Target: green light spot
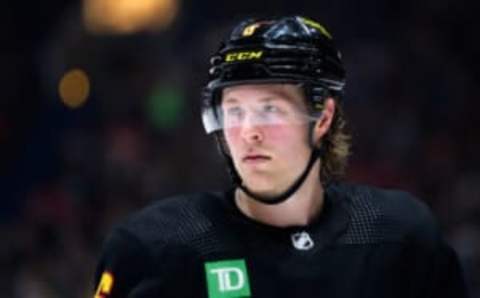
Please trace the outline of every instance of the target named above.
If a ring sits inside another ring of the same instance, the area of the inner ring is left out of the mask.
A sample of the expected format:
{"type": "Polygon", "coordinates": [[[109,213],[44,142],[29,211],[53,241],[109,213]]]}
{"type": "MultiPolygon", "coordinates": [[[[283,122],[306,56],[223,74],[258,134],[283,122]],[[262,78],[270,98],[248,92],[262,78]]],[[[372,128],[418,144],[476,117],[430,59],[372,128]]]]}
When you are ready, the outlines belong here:
{"type": "Polygon", "coordinates": [[[146,105],[146,114],[151,124],[155,129],[165,131],[171,130],[177,127],[182,119],[181,115],[184,107],[184,98],[181,91],[173,87],[158,86],[154,89],[149,98],[146,105]]]}

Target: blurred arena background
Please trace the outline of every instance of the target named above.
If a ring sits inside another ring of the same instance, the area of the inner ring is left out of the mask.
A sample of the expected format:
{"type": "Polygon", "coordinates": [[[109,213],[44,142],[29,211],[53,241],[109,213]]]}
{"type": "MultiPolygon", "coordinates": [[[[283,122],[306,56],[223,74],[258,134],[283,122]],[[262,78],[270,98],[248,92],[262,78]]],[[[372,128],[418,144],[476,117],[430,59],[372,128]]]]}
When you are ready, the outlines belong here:
{"type": "Polygon", "coordinates": [[[343,53],[348,71],[346,107],[354,137],[354,152],[348,174],[350,180],[406,189],[423,199],[432,208],[448,240],[460,255],[472,296],[480,298],[480,158],[478,89],[480,74],[477,10],[475,2],[446,0],[407,1],[259,1],[99,0],[52,0],[48,1],[6,1],[0,10],[1,27],[0,84],[0,236],[0,297],[29,298],[69,298],[92,297],[93,272],[99,248],[106,233],[116,221],[154,200],[174,193],[223,188],[228,184],[227,175],[213,142],[203,133],[199,113],[200,88],[206,79],[208,57],[228,28],[244,17],[266,14],[303,14],[321,21],[330,29],[343,53]]]}

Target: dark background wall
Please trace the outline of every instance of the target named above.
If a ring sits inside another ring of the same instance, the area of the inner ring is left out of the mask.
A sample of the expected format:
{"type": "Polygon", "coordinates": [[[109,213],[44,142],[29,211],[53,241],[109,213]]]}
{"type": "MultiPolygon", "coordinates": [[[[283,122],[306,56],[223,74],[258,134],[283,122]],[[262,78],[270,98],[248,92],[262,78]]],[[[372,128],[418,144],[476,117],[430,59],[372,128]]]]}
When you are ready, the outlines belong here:
{"type": "Polygon", "coordinates": [[[172,23],[160,30],[141,30],[130,34],[92,33],[84,26],[83,2],[56,0],[30,3],[10,1],[1,5],[0,90],[0,236],[0,294],[6,297],[89,297],[92,290],[92,272],[103,237],[115,222],[152,201],[174,193],[223,188],[228,185],[223,164],[212,141],[203,133],[199,113],[200,89],[206,78],[208,56],[231,25],[247,16],[264,15],[302,14],[323,22],[334,35],[345,59],[348,75],[345,105],[354,137],[353,155],[348,173],[348,180],[408,190],[426,202],[436,215],[447,239],[460,255],[473,297],[480,297],[480,188],[478,120],[479,46],[474,1],[433,0],[429,1],[256,1],[182,1],[172,23]],[[73,109],[62,101],[58,91],[60,82],[68,71],[75,68],[82,69],[88,77],[90,85],[87,101],[73,109]]]}

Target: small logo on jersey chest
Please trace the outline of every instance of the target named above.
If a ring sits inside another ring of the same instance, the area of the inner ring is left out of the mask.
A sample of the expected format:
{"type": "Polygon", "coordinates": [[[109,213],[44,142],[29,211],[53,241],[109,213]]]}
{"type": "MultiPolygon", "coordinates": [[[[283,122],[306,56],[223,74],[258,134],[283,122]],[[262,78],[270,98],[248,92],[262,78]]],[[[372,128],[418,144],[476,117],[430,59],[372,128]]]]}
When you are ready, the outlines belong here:
{"type": "Polygon", "coordinates": [[[291,235],[291,237],[292,243],[295,248],[299,250],[309,250],[314,247],[314,242],[308,233],[304,231],[300,232],[298,232],[291,235]]]}

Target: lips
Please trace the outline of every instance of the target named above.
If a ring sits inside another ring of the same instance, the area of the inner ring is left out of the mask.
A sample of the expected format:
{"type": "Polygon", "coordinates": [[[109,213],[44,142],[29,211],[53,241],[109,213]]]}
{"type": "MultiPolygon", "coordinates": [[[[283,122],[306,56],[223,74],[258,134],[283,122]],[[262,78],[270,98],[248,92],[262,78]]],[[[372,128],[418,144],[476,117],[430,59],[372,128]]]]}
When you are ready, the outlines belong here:
{"type": "Polygon", "coordinates": [[[246,163],[258,163],[267,161],[272,159],[270,157],[266,155],[256,154],[248,154],[250,155],[246,155],[242,160],[246,163]]]}

